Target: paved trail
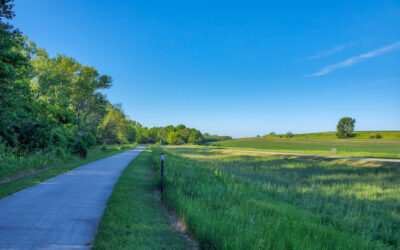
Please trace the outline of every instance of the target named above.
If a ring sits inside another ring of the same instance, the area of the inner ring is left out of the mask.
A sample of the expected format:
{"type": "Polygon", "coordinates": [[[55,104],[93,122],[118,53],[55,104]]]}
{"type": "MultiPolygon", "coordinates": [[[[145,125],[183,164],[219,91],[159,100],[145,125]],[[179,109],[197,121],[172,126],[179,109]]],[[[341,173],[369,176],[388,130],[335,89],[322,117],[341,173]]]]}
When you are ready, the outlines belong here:
{"type": "Polygon", "coordinates": [[[88,249],[95,235],[97,226],[100,220],[108,198],[121,173],[133,158],[143,151],[145,147],[140,147],[100,160],[90,163],[48,180],[42,183],[19,192],[0,200],[0,249],[88,249]]]}

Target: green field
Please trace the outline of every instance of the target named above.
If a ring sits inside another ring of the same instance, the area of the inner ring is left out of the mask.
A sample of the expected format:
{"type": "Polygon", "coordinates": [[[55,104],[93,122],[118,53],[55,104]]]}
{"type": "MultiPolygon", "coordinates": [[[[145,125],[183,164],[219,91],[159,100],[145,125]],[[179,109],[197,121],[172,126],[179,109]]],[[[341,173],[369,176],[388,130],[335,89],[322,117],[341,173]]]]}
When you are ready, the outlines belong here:
{"type": "Polygon", "coordinates": [[[368,157],[396,158],[400,158],[400,140],[390,139],[319,139],[303,137],[296,137],[296,135],[292,138],[275,138],[261,137],[247,138],[213,142],[208,144],[210,146],[216,146],[226,148],[249,149],[267,151],[286,152],[303,153],[329,155],[368,157]],[[332,148],[336,148],[336,153],[332,153],[332,148]]]}
{"type": "Polygon", "coordinates": [[[168,148],[153,149],[153,161],[155,166],[159,167],[159,155],[161,151],[166,152],[166,191],[162,199],[177,211],[186,223],[190,231],[203,249],[391,249],[400,248],[400,165],[396,163],[384,163],[339,159],[327,159],[308,157],[269,155],[253,153],[212,151],[200,149],[168,148]]]}
{"type": "MultiPolygon", "coordinates": [[[[349,139],[400,139],[400,131],[355,131],[352,137],[348,138],[349,139]]],[[[293,139],[337,139],[336,132],[322,132],[318,133],[313,133],[297,134],[293,134],[292,140],[293,139]]],[[[287,138],[286,134],[270,134],[263,137],[266,138],[271,138],[269,139],[276,138],[274,139],[281,138],[287,138]]]]}

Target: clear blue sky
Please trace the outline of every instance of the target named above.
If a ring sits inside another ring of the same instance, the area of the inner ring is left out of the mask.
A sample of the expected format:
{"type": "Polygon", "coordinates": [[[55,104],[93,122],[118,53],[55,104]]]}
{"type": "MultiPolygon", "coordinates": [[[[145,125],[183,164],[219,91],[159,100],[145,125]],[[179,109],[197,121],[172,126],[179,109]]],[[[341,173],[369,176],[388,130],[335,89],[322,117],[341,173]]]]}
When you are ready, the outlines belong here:
{"type": "Polygon", "coordinates": [[[40,46],[46,48],[52,56],[59,53],[74,57],[82,63],[96,67],[101,73],[111,75],[114,80],[112,89],[106,92],[112,103],[122,103],[125,111],[130,117],[148,127],[182,123],[206,132],[239,137],[262,135],[271,132],[307,132],[334,131],[339,117],[348,116],[356,118],[356,130],[400,130],[400,1],[228,1],[163,1],[99,0],[93,1],[15,0],[16,18],[12,21],[21,31],[40,46]]]}

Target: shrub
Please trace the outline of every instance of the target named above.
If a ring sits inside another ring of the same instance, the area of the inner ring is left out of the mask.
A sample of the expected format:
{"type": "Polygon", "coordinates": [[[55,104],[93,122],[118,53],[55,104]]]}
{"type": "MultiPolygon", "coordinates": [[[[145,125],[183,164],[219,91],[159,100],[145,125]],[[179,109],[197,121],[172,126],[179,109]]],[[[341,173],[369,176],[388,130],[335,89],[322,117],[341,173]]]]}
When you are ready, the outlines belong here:
{"type": "Polygon", "coordinates": [[[86,143],[82,140],[78,140],[76,144],[74,145],[72,153],[78,155],[83,158],[86,158],[88,153],[88,149],[86,143]]]}
{"type": "Polygon", "coordinates": [[[95,136],[91,133],[87,133],[81,137],[81,139],[89,148],[96,145],[97,144],[97,140],[95,136]]]}
{"type": "Polygon", "coordinates": [[[376,139],[381,139],[382,137],[383,136],[379,133],[378,132],[375,136],[376,139]]]}
{"type": "Polygon", "coordinates": [[[101,148],[102,151],[107,151],[107,149],[106,145],[102,145],[101,148]]]}
{"type": "Polygon", "coordinates": [[[50,132],[50,140],[49,144],[57,147],[61,147],[65,149],[70,149],[75,145],[76,141],[76,132],[74,127],[72,126],[63,125],[52,129],[50,132]]]}
{"type": "Polygon", "coordinates": [[[293,137],[292,131],[291,133],[290,131],[286,133],[286,137],[289,138],[293,137]]]}
{"type": "Polygon", "coordinates": [[[65,150],[63,148],[59,147],[58,146],[55,150],[55,153],[58,158],[64,159],[66,154],[65,155],[65,150]]]}

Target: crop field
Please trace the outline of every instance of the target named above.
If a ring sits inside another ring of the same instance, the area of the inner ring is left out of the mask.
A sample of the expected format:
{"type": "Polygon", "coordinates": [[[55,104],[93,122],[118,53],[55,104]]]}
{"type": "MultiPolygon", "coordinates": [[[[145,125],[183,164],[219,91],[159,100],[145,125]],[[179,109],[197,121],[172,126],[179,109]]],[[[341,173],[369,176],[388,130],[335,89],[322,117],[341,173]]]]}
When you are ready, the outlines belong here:
{"type": "Polygon", "coordinates": [[[161,151],[166,152],[166,190],[163,196],[164,202],[175,210],[185,222],[191,234],[197,239],[200,246],[205,249],[393,249],[400,248],[400,164],[337,159],[331,159],[291,156],[267,155],[228,151],[217,151],[198,149],[155,147],[152,154],[154,166],[159,169],[159,155],[161,151]]]}
{"type": "Polygon", "coordinates": [[[207,145],[226,148],[249,149],[267,151],[285,152],[304,153],[330,155],[352,156],[365,157],[400,158],[400,140],[390,139],[392,140],[382,139],[311,139],[281,138],[276,138],[256,137],[213,142],[207,145]],[[334,147],[336,149],[336,153],[331,152],[334,147]]]}

